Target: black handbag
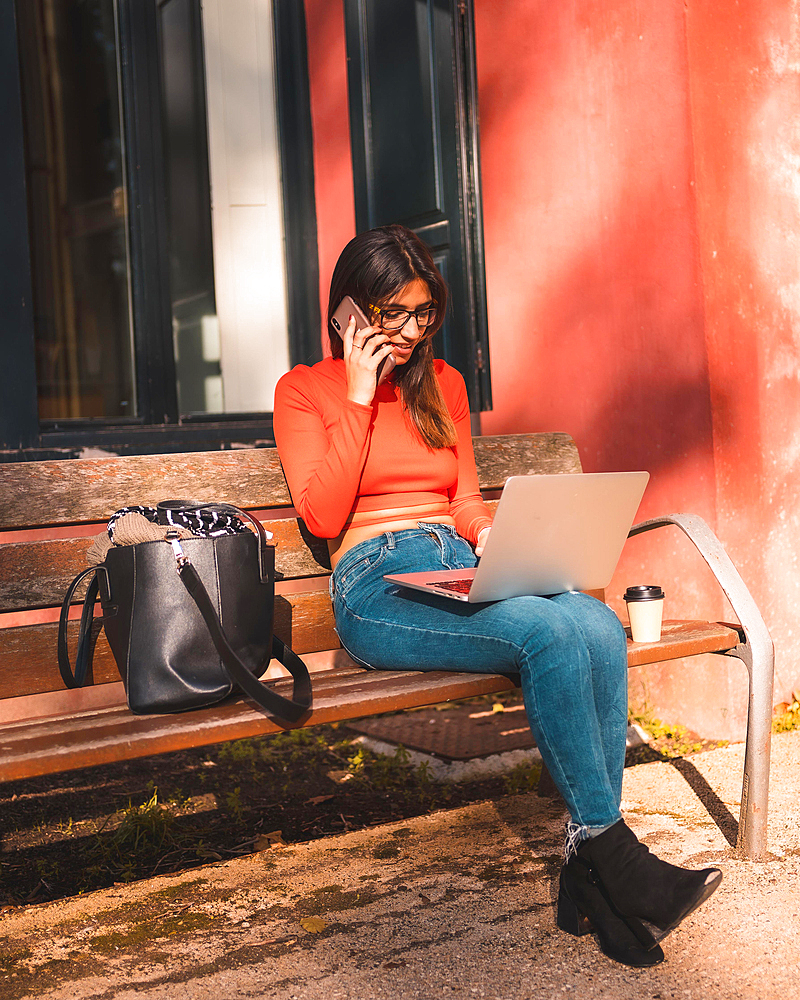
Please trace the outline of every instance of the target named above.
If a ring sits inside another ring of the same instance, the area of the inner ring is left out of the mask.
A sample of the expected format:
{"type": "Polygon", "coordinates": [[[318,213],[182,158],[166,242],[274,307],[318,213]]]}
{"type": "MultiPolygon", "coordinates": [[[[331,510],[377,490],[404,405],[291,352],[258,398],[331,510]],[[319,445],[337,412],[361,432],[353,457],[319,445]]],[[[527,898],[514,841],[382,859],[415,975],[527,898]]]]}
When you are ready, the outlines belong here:
{"type": "Polygon", "coordinates": [[[273,633],[274,593],[274,547],[268,544],[261,522],[231,505],[167,501],[158,506],[158,520],[171,525],[176,511],[208,519],[238,517],[256,528],[217,536],[181,538],[176,528],[168,528],[166,539],[110,547],[103,562],[78,574],[66,592],[59,621],[58,658],[60,673],[68,688],[84,686],[92,653],[91,632],[95,603],[99,593],[107,639],[124,683],[129,709],[138,714],[179,712],[212,705],[240,689],[270,714],[295,723],[310,709],[312,700],[310,676],[303,661],[273,633]],[[92,576],[83,604],[74,674],[67,649],[67,623],[70,604],[80,581],[92,576]],[[258,679],[274,655],[290,672],[294,680],[292,700],[278,694],[258,679]]]}

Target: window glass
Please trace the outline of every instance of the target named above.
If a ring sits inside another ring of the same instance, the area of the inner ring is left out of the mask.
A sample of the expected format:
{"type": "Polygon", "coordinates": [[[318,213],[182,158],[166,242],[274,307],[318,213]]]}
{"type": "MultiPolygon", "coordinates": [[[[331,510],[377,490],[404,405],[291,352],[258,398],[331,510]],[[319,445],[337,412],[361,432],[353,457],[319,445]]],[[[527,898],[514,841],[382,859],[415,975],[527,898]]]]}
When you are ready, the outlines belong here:
{"type": "Polygon", "coordinates": [[[272,0],[204,0],[202,8],[207,104],[209,163],[213,205],[212,216],[216,301],[224,411],[228,413],[253,413],[273,410],[274,384],[290,368],[282,186],[276,108],[272,0]]]}
{"type": "Polygon", "coordinates": [[[271,0],[77,0],[16,0],[23,93],[39,418],[46,421],[135,418],[147,422],[174,422],[193,415],[262,413],[272,410],[274,385],[290,364],[281,160],[278,132],[271,0]],[[130,125],[132,149],[126,149],[125,121],[130,125]],[[127,162],[137,171],[126,178],[127,162]]]}
{"type": "Polygon", "coordinates": [[[135,417],[136,413],[135,380],[130,303],[126,192],[114,0],[27,0],[17,5],[26,137],[26,166],[32,261],[39,414],[42,419],[135,417]]]}
{"type": "Polygon", "coordinates": [[[159,7],[159,25],[167,191],[172,319],[179,409],[182,414],[223,412],[224,407],[219,328],[215,299],[203,48],[200,4],[195,0],[164,0],[159,7]]]}

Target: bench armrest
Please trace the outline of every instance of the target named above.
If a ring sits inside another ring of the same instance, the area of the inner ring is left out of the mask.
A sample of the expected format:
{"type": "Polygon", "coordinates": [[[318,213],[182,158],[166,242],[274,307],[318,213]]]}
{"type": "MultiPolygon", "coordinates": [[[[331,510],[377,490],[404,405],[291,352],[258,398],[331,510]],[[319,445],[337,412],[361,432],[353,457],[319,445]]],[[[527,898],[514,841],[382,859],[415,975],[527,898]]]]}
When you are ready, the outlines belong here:
{"type": "Polygon", "coordinates": [[[629,533],[630,537],[664,526],[675,525],[685,533],[705,560],[728,599],[741,625],[746,640],[730,652],[745,662],[749,675],[749,693],[747,737],[738,844],[748,858],[758,858],[766,853],[768,790],[774,672],[774,648],[771,636],[760,612],[740,575],[714,533],[700,515],[677,513],[648,520],[633,526],[629,533]]]}
{"type": "Polygon", "coordinates": [[[715,578],[726,595],[742,627],[748,643],[754,651],[758,648],[764,653],[772,653],[773,645],[771,637],[759,610],[740,575],[713,531],[699,515],[678,513],[647,520],[631,527],[628,538],[663,526],[674,525],[680,528],[689,538],[710,568],[715,578]]]}

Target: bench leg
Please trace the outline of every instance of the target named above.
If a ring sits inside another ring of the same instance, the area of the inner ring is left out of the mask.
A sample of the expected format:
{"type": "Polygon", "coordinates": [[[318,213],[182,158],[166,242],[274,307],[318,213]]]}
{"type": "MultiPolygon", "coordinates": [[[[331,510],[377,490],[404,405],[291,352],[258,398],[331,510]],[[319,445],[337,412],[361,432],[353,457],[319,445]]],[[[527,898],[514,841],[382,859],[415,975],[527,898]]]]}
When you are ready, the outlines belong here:
{"type": "Polygon", "coordinates": [[[744,642],[726,654],[741,659],[748,671],[749,683],[749,697],[745,757],[737,847],[749,859],[758,860],[767,854],[767,832],[772,710],[773,651],[770,643],[769,649],[756,650],[744,642]]]}
{"type": "Polygon", "coordinates": [[[537,796],[559,801],[566,807],[560,792],[555,783],[546,765],[542,762],[540,778],[537,788],[537,796]]]}
{"type": "Polygon", "coordinates": [[[744,582],[716,536],[703,519],[697,515],[678,513],[641,522],[630,530],[629,537],[660,527],[673,525],[681,529],[695,546],[712,571],[738,617],[746,640],[727,654],[740,658],[748,669],[749,687],[747,734],[739,829],[737,845],[748,859],[758,859],[766,853],[774,662],[774,647],[766,625],[744,582]]]}

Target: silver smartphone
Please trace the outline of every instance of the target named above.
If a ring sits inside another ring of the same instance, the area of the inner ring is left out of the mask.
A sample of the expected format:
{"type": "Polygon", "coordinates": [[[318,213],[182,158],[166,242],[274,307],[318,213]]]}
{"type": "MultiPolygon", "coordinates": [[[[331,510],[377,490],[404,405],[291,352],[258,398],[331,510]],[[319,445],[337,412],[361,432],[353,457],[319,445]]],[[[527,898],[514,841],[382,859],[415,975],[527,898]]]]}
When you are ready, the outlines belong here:
{"type": "MultiPolygon", "coordinates": [[[[331,319],[331,324],[339,335],[343,337],[344,332],[349,322],[349,317],[354,315],[356,322],[356,330],[364,329],[372,325],[355,301],[348,295],[343,298],[331,319]]],[[[388,355],[380,364],[377,370],[377,382],[378,386],[387,377],[395,365],[394,355],[388,355]]]]}

